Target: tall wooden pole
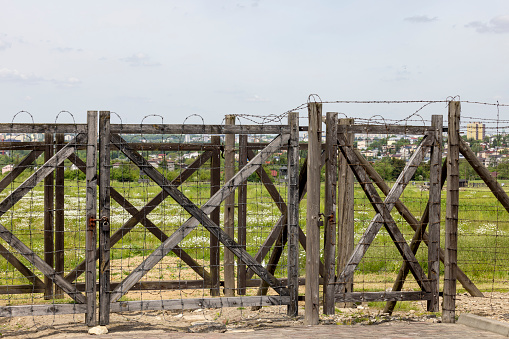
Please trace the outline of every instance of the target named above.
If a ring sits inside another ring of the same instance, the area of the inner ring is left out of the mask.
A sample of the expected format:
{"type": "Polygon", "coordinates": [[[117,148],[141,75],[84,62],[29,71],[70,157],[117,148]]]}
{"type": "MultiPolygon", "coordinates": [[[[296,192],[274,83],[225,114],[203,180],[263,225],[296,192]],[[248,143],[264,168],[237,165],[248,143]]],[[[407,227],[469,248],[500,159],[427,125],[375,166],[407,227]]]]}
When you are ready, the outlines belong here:
{"type": "Polygon", "coordinates": [[[290,126],[290,138],[288,150],[288,195],[287,202],[288,242],[288,287],[290,294],[290,303],[287,309],[288,315],[294,317],[298,315],[298,302],[299,280],[298,282],[300,268],[299,259],[299,204],[300,200],[299,193],[299,112],[291,112],[288,117],[288,123],[290,126]]]}
{"type": "MultiPolygon", "coordinates": [[[[215,235],[210,234],[210,264],[211,286],[210,292],[212,296],[220,296],[220,245],[219,241],[215,235]]],[[[220,153],[219,149],[220,145],[220,136],[211,136],[211,144],[216,147],[211,158],[211,166],[210,170],[211,176],[211,182],[210,195],[211,197],[220,189],[220,178],[221,174],[220,165],[220,153]]],[[[216,225],[220,225],[220,207],[218,206],[210,213],[210,218],[216,225]]]]}
{"type": "Polygon", "coordinates": [[[445,323],[455,323],[455,318],[456,273],[457,261],[457,233],[458,221],[459,199],[459,147],[460,113],[461,111],[460,102],[452,101],[449,104],[448,133],[447,181],[446,217],[445,252],[444,293],[442,320],[445,323]]]}
{"type": "Polygon", "coordinates": [[[323,291],[324,295],[323,302],[323,314],[335,314],[335,300],[334,296],[335,286],[335,277],[336,231],[336,205],[337,193],[338,161],[337,135],[338,113],[331,112],[327,112],[326,119],[326,166],[325,189],[325,200],[324,213],[325,217],[324,252],[324,257],[325,275],[323,291]]]}
{"type": "MultiPolygon", "coordinates": [[[[247,180],[238,187],[238,215],[237,219],[238,229],[238,244],[245,250],[246,248],[247,226],[247,180]]],[[[246,295],[246,266],[242,260],[238,257],[237,266],[237,291],[239,295],[246,295]]],[[[248,135],[239,135],[239,172],[247,163],[247,157],[248,151],[247,147],[248,135]]]]}
{"type": "MultiPolygon", "coordinates": [[[[354,250],[354,176],[348,165],[346,158],[341,154],[339,158],[338,198],[337,229],[338,227],[337,266],[337,277],[342,272],[354,250]]],[[[354,119],[344,118],[339,120],[339,125],[354,125],[354,119]]],[[[347,133],[345,136],[349,146],[353,146],[354,138],[354,133],[347,133]]],[[[353,279],[345,283],[346,292],[353,292],[353,279]]],[[[350,306],[354,303],[345,303],[340,306],[350,306]]]]}
{"type": "Polygon", "coordinates": [[[99,167],[99,219],[98,223],[99,237],[99,287],[99,321],[100,325],[108,325],[110,317],[110,111],[101,111],[99,114],[99,153],[100,160],[99,167]]]}
{"type": "Polygon", "coordinates": [[[432,125],[434,129],[434,135],[435,141],[432,148],[430,163],[430,178],[429,201],[429,231],[428,254],[428,276],[430,283],[432,295],[432,299],[427,301],[427,310],[430,312],[439,312],[439,284],[440,262],[439,258],[440,242],[441,203],[441,191],[442,187],[441,183],[442,151],[442,140],[443,118],[441,115],[432,115],[432,125]]]}
{"type": "Polygon", "coordinates": [[[322,121],[321,114],[322,107],[321,103],[308,103],[308,115],[309,119],[308,128],[308,159],[307,166],[308,170],[307,175],[307,205],[306,228],[306,274],[305,297],[305,325],[316,325],[319,321],[319,276],[320,242],[320,228],[319,224],[320,204],[320,175],[321,153],[321,125],[322,121]]]}
{"type": "MultiPolygon", "coordinates": [[[[224,282],[225,296],[231,297],[235,295],[235,279],[234,254],[225,247],[224,248],[224,282]]],[[[225,137],[225,153],[224,157],[225,161],[224,172],[225,183],[235,175],[235,134],[227,134],[225,137]]],[[[234,236],[234,214],[235,192],[231,194],[225,199],[224,216],[224,225],[225,231],[233,240],[234,236]]],[[[225,118],[225,125],[235,125],[235,115],[227,115],[225,118]]]]}
{"type": "Polygon", "coordinates": [[[85,271],[85,285],[87,301],[87,309],[85,317],[85,323],[89,326],[94,326],[96,322],[96,249],[97,236],[96,223],[92,220],[96,219],[97,209],[97,162],[96,158],[97,152],[97,111],[89,111],[87,116],[88,134],[87,142],[86,167],[86,245],[85,257],[86,262],[85,271]]]}
{"type": "MultiPolygon", "coordinates": [[[[50,267],[54,268],[54,228],[53,230],[54,222],[54,174],[52,172],[44,178],[44,260],[50,267]]],[[[45,142],[44,161],[46,162],[53,156],[54,150],[53,133],[45,133],[45,142]]],[[[54,286],[52,281],[49,277],[45,276],[44,279],[45,284],[44,299],[49,299],[53,298],[53,288],[54,286]]]]}
{"type": "MultiPolygon", "coordinates": [[[[55,190],[55,263],[55,272],[61,276],[64,276],[64,269],[65,261],[64,257],[65,245],[65,215],[64,211],[65,207],[65,198],[64,185],[65,181],[64,172],[64,163],[62,163],[56,167],[55,190]]],[[[64,134],[58,133],[60,134],[56,134],[56,150],[57,152],[64,147],[64,134]]],[[[65,297],[62,289],[56,286],[55,289],[55,299],[61,299],[65,297]]]]}

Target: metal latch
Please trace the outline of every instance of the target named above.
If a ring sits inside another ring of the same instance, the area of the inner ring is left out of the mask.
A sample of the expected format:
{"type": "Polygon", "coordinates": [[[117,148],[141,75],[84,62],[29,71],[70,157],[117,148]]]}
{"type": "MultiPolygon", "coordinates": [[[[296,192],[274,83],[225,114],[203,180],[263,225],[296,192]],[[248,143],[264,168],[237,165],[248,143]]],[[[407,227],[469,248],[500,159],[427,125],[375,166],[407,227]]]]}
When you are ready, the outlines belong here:
{"type": "Polygon", "coordinates": [[[90,218],[89,221],[89,227],[91,228],[96,226],[97,222],[101,222],[102,224],[102,230],[104,230],[108,231],[109,229],[109,221],[108,217],[104,216],[98,219],[90,218]]]}

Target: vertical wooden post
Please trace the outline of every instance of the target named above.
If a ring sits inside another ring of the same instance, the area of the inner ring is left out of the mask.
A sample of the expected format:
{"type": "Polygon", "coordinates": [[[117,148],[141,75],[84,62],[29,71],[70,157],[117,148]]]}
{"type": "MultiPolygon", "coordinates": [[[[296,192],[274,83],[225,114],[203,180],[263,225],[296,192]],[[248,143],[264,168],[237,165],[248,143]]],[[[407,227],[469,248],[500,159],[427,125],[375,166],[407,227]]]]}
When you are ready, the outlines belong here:
{"type": "Polygon", "coordinates": [[[288,305],[287,312],[288,315],[294,317],[298,315],[299,269],[300,271],[299,256],[299,201],[300,203],[299,194],[299,112],[290,112],[288,118],[288,122],[290,129],[290,137],[288,151],[288,188],[287,209],[288,237],[287,241],[288,245],[288,287],[290,294],[290,304],[288,305]]]}
{"type": "Polygon", "coordinates": [[[309,116],[308,130],[307,195],[306,237],[306,273],[305,296],[305,325],[317,325],[319,320],[319,270],[320,248],[320,229],[319,225],[320,201],[320,175],[321,153],[321,130],[322,118],[321,113],[322,107],[321,103],[313,103],[308,103],[308,118],[309,116]]]}
{"type": "Polygon", "coordinates": [[[110,301],[110,185],[110,111],[101,111],[99,114],[99,219],[98,223],[99,237],[99,325],[109,325],[110,301]]]}
{"type": "MultiPolygon", "coordinates": [[[[65,215],[64,211],[65,207],[64,176],[64,164],[63,162],[56,167],[55,190],[55,270],[58,275],[64,276],[64,266],[65,260],[64,256],[65,246],[65,215]]],[[[64,134],[58,133],[60,134],[56,134],[56,151],[58,151],[64,147],[64,134]]],[[[64,293],[57,285],[55,288],[55,298],[60,299],[64,298],[64,293]]]]}
{"type": "Polygon", "coordinates": [[[457,260],[457,232],[458,220],[459,198],[459,145],[460,113],[461,111],[460,102],[452,100],[449,104],[448,131],[448,146],[447,169],[447,187],[445,237],[445,255],[444,268],[445,266],[443,307],[442,320],[445,323],[455,323],[455,317],[456,274],[457,260]]]}
{"type": "MultiPolygon", "coordinates": [[[[52,172],[44,178],[44,260],[50,267],[54,267],[54,232],[53,228],[54,218],[54,191],[53,187],[54,183],[54,174],[52,172]]],[[[46,162],[53,156],[54,152],[53,148],[54,146],[53,137],[53,133],[45,133],[45,142],[44,161],[46,162]]],[[[53,288],[53,282],[49,277],[45,276],[44,279],[45,284],[44,295],[44,299],[50,299],[54,297],[53,288]]]]}
{"type": "MultiPolygon", "coordinates": [[[[225,245],[224,250],[224,283],[225,295],[230,297],[235,295],[235,278],[234,255],[225,245]]],[[[234,176],[235,172],[235,134],[226,134],[225,137],[224,172],[224,181],[226,182],[234,176]]],[[[225,232],[232,238],[234,238],[234,213],[235,191],[230,196],[225,199],[224,216],[224,224],[225,232]]],[[[225,125],[235,125],[235,115],[227,115],[225,118],[225,125]]]]}
{"type": "MultiPolygon", "coordinates": [[[[342,272],[354,250],[354,177],[344,156],[340,155],[339,160],[338,198],[338,232],[337,277],[342,272]]],[[[346,126],[354,124],[354,119],[345,118],[339,120],[339,124],[346,126]]],[[[354,138],[354,133],[347,133],[345,136],[349,146],[353,146],[354,138]]],[[[345,283],[346,292],[353,292],[353,280],[345,283]]],[[[352,303],[343,303],[341,306],[345,307],[354,305],[352,303]]]]}
{"type": "Polygon", "coordinates": [[[96,250],[97,234],[95,221],[97,209],[97,163],[96,159],[97,149],[97,111],[88,111],[87,119],[88,131],[86,161],[86,211],[87,215],[86,222],[86,245],[85,253],[86,257],[85,278],[85,283],[87,302],[87,311],[85,317],[85,321],[88,326],[94,326],[96,322],[96,250]]]}
{"type": "MultiPolygon", "coordinates": [[[[210,234],[210,264],[211,286],[210,292],[212,296],[220,296],[220,279],[220,245],[219,241],[215,235],[210,234]]],[[[216,147],[211,158],[211,166],[210,170],[211,174],[211,184],[210,195],[212,196],[220,189],[220,178],[221,174],[220,165],[221,164],[219,146],[220,148],[220,136],[211,136],[211,144],[216,147]]],[[[210,214],[210,218],[216,225],[220,225],[220,207],[216,207],[210,214]]]]}
{"type": "Polygon", "coordinates": [[[429,201],[429,220],[428,263],[428,277],[430,281],[432,299],[427,301],[427,310],[430,312],[439,312],[439,284],[440,262],[439,258],[440,242],[441,203],[441,189],[442,145],[442,140],[443,118],[441,115],[432,115],[432,125],[434,129],[434,135],[435,141],[432,148],[430,163],[430,178],[429,201]]]}
{"type": "MultiPolygon", "coordinates": [[[[246,248],[247,226],[247,181],[238,186],[238,189],[238,240],[238,244],[245,250],[246,248]]],[[[237,291],[239,295],[246,295],[246,266],[239,257],[237,267],[237,291]]],[[[247,163],[248,158],[247,153],[247,147],[248,135],[239,135],[239,162],[238,166],[239,172],[247,163]]]]}
{"type": "Polygon", "coordinates": [[[326,166],[325,189],[325,204],[324,208],[325,222],[324,247],[324,257],[325,275],[323,291],[324,295],[323,304],[323,314],[335,314],[335,300],[334,296],[335,288],[335,281],[336,227],[336,213],[337,183],[338,173],[337,138],[338,113],[332,112],[327,112],[326,119],[326,166]]]}

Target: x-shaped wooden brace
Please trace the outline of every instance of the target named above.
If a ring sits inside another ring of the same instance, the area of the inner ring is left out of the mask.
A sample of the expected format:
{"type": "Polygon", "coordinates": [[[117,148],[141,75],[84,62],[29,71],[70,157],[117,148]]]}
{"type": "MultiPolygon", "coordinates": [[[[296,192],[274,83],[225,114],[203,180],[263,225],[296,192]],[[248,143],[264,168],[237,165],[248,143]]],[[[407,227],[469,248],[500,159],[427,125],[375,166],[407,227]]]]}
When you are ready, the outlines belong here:
{"type": "MultiPolygon", "coordinates": [[[[0,203],[0,216],[4,214],[20,200],[41,181],[74,152],[81,145],[86,143],[87,138],[85,134],[78,134],[75,138],[61,149],[19,186],[7,197],[0,203]]],[[[18,238],[4,226],[0,224],[0,237],[21,254],[27,260],[42,272],[46,276],[78,303],[86,303],[86,297],[80,292],[70,283],[62,277],[50,266],[36,254],[18,238]]]]}
{"type": "MultiPolygon", "coordinates": [[[[110,249],[117,243],[139,223],[140,223],[155,236],[161,241],[165,241],[169,237],[148,219],[148,214],[154,210],[169,194],[164,190],[159,193],[142,208],[139,210],[131,204],[117,191],[112,187],[110,187],[110,196],[133,216],[123,224],[110,238],[110,249]]],[[[177,187],[186,180],[204,163],[210,158],[212,153],[210,151],[206,151],[199,156],[195,161],[178,176],[172,180],[171,184],[177,187]]],[[[207,282],[210,281],[210,273],[206,271],[204,267],[197,262],[179,246],[176,246],[171,250],[179,257],[207,282]]],[[[70,282],[75,280],[84,272],[86,261],[84,260],[79,264],[65,277],[70,282]]],[[[81,171],[85,172],[86,164],[73,153],[68,159],[77,166],[81,171]]],[[[96,258],[100,257],[98,249],[96,252],[96,258]]]]}
{"type": "MultiPolygon", "coordinates": [[[[2,245],[0,245],[0,253],[7,261],[30,281],[35,288],[43,288],[44,282],[39,278],[25,265],[17,258],[12,254],[2,245]]],[[[0,181],[0,192],[4,190],[9,185],[31,164],[44,152],[41,150],[33,150],[24,158],[22,160],[19,164],[15,165],[14,169],[0,181]]]]}
{"type": "Polygon", "coordinates": [[[135,151],[118,134],[111,134],[111,142],[154,181],[159,185],[192,216],[183,224],[135,269],[111,292],[111,302],[118,301],[124,294],[165,256],[173,248],[189,234],[200,223],[221,242],[273,288],[279,295],[289,295],[288,289],[279,285],[279,281],[244,250],[207,216],[228,196],[258,168],[272,154],[289,142],[289,135],[285,134],[277,137],[244,167],[204,204],[201,209],[191,202],[187,197],[168,182],[165,177],[145,160],[140,154],[135,151]]]}
{"type": "Polygon", "coordinates": [[[425,274],[400,231],[390,213],[395,204],[398,200],[404,189],[415,173],[417,166],[421,163],[425,153],[425,148],[430,147],[434,139],[426,135],[408,162],[384,201],[380,197],[374,186],[353,149],[347,145],[347,139],[342,135],[338,135],[338,139],[339,147],[371,203],[377,213],[368,226],[356,247],[347,264],[337,280],[338,281],[335,292],[336,295],[345,293],[346,282],[351,280],[356,268],[382,226],[384,224],[390,236],[403,258],[408,264],[411,272],[415,278],[421,290],[428,292],[430,291],[429,283],[425,274]]]}

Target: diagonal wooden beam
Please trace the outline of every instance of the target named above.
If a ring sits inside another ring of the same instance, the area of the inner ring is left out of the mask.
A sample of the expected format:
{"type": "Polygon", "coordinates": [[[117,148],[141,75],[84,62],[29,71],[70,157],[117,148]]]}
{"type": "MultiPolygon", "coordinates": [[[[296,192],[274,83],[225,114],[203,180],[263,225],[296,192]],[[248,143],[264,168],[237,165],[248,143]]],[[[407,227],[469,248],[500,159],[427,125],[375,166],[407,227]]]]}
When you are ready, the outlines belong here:
{"type": "Polygon", "coordinates": [[[0,224],[0,237],[23,256],[27,260],[43,273],[47,277],[65,292],[74,300],[78,303],[84,304],[87,301],[85,296],[76,289],[76,287],[71,284],[61,276],[50,266],[36,254],[4,226],[0,224]]]}
{"type": "MultiPolygon", "coordinates": [[[[417,252],[420,245],[429,220],[429,201],[428,201],[417,228],[412,239],[410,244],[410,248],[415,255],[417,252]]],[[[396,278],[391,291],[401,291],[407,276],[409,272],[409,268],[407,263],[403,261],[396,278]]],[[[384,313],[392,313],[396,304],[396,301],[388,301],[384,309],[384,313]]],[[[442,188],[446,180],[446,160],[442,166],[440,187],[442,188]]]]}
{"type": "Polygon", "coordinates": [[[459,138],[459,150],[472,167],[490,189],[494,195],[499,201],[505,209],[509,212],[509,197],[499,183],[494,179],[489,171],[484,167],[465,141],[461,138],[459,138]]]}
{"type": "Polygon", "coordinates": [[[0,216],[4,214],[41,181],[48,175],[54,171],[56,167],[71,155],[76,150],[78,146],[86,143],[87,137],[85,134],[78,134],[73,140],[66,145],[59,151],[20,185],[8,196],[0,203],[0,216]]]}
{"type": "Polygon", "coordinates": [[[345,288],[345,282],[351,280],[355,269],[371,244],[382,225],[385,225],[398,250],[405,260],[409,263],[411,271],[421,288],[425,291],[429,291],[429,285],[424,272],[409,247],[394,221],[390,213],[396,202],[406,186],[411,179],[424,156],[424,148],[430,146],[432,142],[432,138],[425,136],[421,143],[408,162],[384,201],[380,197],[374,186],[357,156],[351,147],[347,146],[346,140],[343,135],[338,135],[338,139],[341,151],[347,160],[373,207],[377,213],[371,222],[360,240],[346,266],[338,278],[338,284],[336,288],[336,294],[343,293],[345,288]]]}
{"type": "MultiPolygon", "coordinates": [[[[286,214],[285,212],[278,220],[278,221],[256,254],[255,259],[261,263],[268,253],[273,245],[281,236],[281,232],[287,232],[287,228],[283,226],[287,223],[286,214]]],[[[302,200],[306,193],[307,169],[307,158],[306,158],[299,174],[299,202],[302,200]]],[[[306,250],[306,236],[299,226],[299,241],[304,250],[306,250]]],[[[323,277],[325,273],[325,269],[323,264],[320,260],[319,265],[319,274],[323,277]]],[[[321,166],[323,166],[325,162],[325,152],[323,152],[321,159],[321,166]]],[[[250,279],[255,273],[249,270],[248,271],[248,279],[250,279]]],[[[274,255],[274,259],[280,260],[274,255]]],[[[271,263],[270,258],[268,264],[271,263]]]]}
{"type": "MultiPolygon", "coordinates": [[[[395,206],[398,211],[416,233],[422,234],[422,240],[427,246],[429,241],[429,234],[424,230],[420,233],[419,228],[421,224],[404,204],[398,199],[395,206]]],[[[385,196],[390,192],[390,188],[367,160],[356,150],[354,150],[356,153],[358,158],[370,177],[385,196]]],[[[460,268],[456,266],[457,279],[462,285],[472,296],[483,297],[483,294],[460,268]]],[[[440,248],[439,251],[439,258],[443,263],[445,256],[444,250],[440,248]]],[[[443,182],[445,182],[446,168],[446,163],[443,164],[442,172],[443,182]]],[[[398,290],[394,286],[393,291],[398,290]]],[[[421,219],[424,220],[424,213],[421,219]]],[[[398,279],[397,279],[395,283],[396,284],[398,279]]]]}
{"type": "MultiPolygon", "coordinates": [[[[116,231],[110,238],[110,248],[114,246],[119,241],[136,226],[138,222],[143,223],[144,220],[148,220],[148,214],[152,211],[168,196],[167,192],[163,190],[152,199],[141,209],[133,214],[131,218],[125,222],[123,226],[116,231]]],[[[207,150],[199,156],[194,162],[174,179],[172,180],[171,184],[177,186],[186,180],[201,167],[204,163],[210,159],[212,152],[207,150]]],[[[172,251],[191,267],[195,267],[195,271],[200,271],[199,264],[194,265],[191,257],[187,255],[179,246],[175,246],[172,251]]],[[[74,281],[84,272],[85,266],[85,261],[82,261],[67,275],[65,279],[70,282],[74,281]]],[[[79,168],[84,173],[86,169],[86,164],[74,153],[70,155],[69,160],[79,168]]],[[[110,188],[110,195],[121,205],[123,204],[115,198],[123,197],[114,188],[110,188]]],[[[156,234],[152,233],[162,241],[167,239],[166,235],[163,236],[159,233],[156,234]]],[[[206,270],[202,277],[206,280],[207,274],[206,270]]],[[[157,232],[154,228],[150,227],[149,231],[157,232]]],[[[96,258],[99,254],[97,249],[96,258]]]]}
{"type": "Polygon", "coordinates": [[[0,182],[0,192],[2,191],[16,179],[26,168],[28,166],[34,162],[44,151],[42,150],[32,150],[26,157],[22,159],[20,163],[15,166],[12,171],[7,174],[0,182]]]}
{"type": "Polygon", "coordinates": [[[39,278],[27,267],[6,248],[0,244],[0,253],[8,262],[28,279],[32,284],[34,288],[44,288],[44,282],[39,278]]]}
{"type": "Polygon", "coordinates": [[[177,244],[182,240],[200,223],[205,227],[236,255],[281,295],[288,295],[288,289],[279,286],[279,282],[271,275],[253,258],[220,229],[207,215],[213,210],[258,168],[273,153],[288,143],[289,135],[279,135],[264,149],[260,151],[257,155],[204,204],[201,209],[192,203],[184,194],[168,183],[165,177],[151,166],[140,154],[135,151],[117,134],[111,134],[111,141],[132,161],[145,171],[147,175],[169,193],[171,197],[192,215],[188,220],[150,255],[127,277],[112,291],[111,300],[116,301],[124,294],[152,268],[177,244]]]}

